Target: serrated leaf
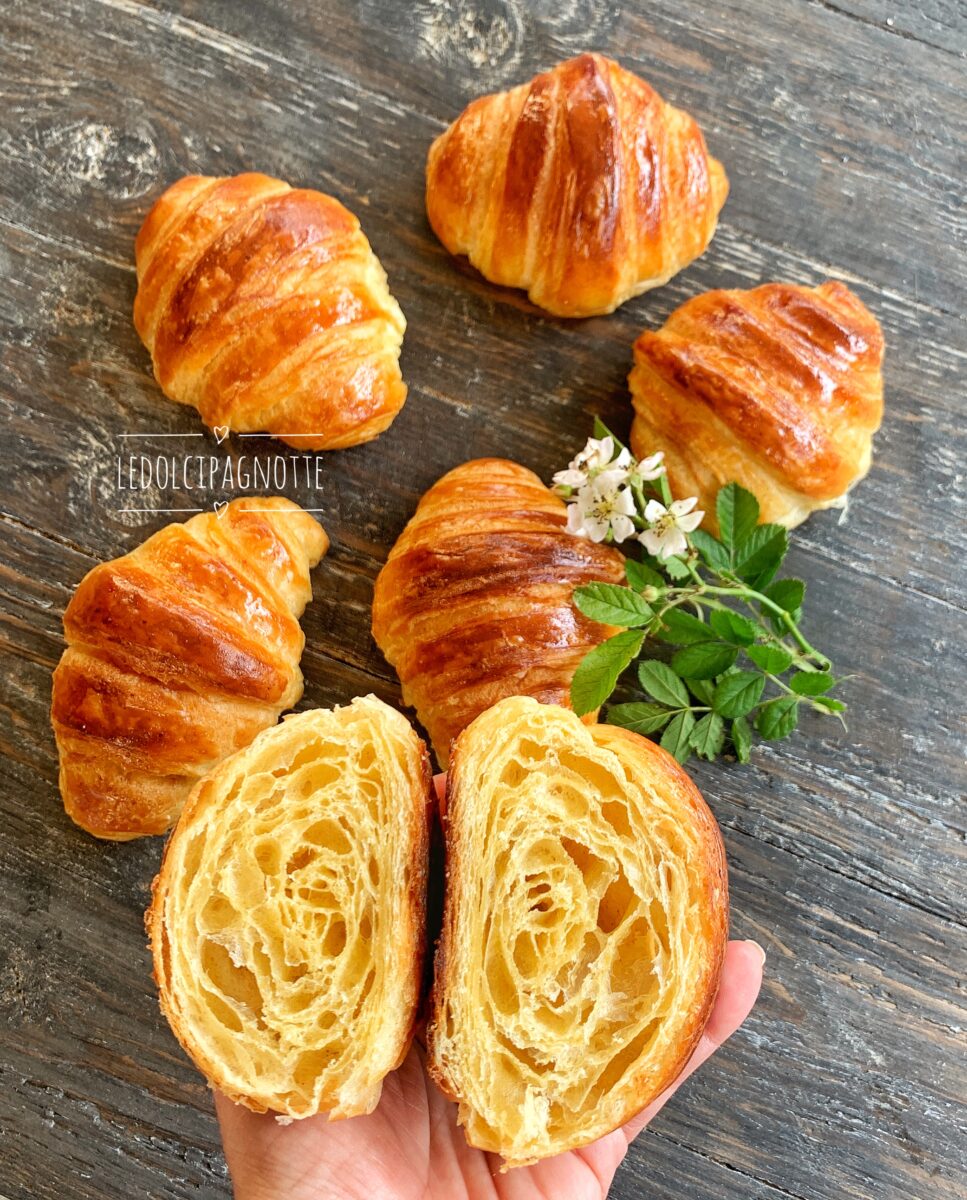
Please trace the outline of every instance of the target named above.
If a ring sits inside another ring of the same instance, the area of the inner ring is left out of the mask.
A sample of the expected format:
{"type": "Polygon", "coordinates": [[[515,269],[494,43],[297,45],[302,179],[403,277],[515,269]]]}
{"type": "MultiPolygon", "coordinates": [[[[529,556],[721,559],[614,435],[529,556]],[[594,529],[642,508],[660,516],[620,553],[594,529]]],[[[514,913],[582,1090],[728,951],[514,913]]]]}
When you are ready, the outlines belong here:
{"type": "Polygon", "coordinates": [[[827,696],[819,696],[812,699],[813,707],[818,706],[832,713],[840,713],[846,711],[847,705],[843,702],[827,696]]]}
{"type": "Polygon", "coordinates": [[[652,698],[663,704],[676,708],[688,706],[689,702],[686,687],[668,665],[655,660],[645,660],[639,664],[638,675],[641,686],[652,698]]]}
{"type": "Polygon", "coordinates": [[[805,592],[805,582],[794,578],[784,578],[774,582],[766,589],[764,594],[787,612],[794,615],[801,611],[805,592]]]}
{"type": "Polygon", "coordinates": [[[716,609],[710,613],[709,624],[714,631],[722,639],[741,646],[751,646],[760,630],[752,621],[740,614],[727,609],[716,609]]]}
{"type": "Polygon", "coordinates": [[[675,757],[679,763],[685,763],[690,756],[691,750],[689,739],[691,732],[695,725],[695,718],[688,709],[677,714],[666,728],[660,742],[661,746],[675,757]]]}
{"type": "Polygon", "coordinates": [[[575,589],[573,599],[575,606],[590,619],[605,624],[630,628],[647,624],[654,616],[653,608],[635,591],[628,587],[603,582],[584,585],[575,589]]]}
{"type": "Polygon", "coordinates": [[[646,564],[634,559],[626,558],[624,565],[626,579],[629,585],[639,591],[648,586],[662,588],[666,587],[666,581],[661,575],[646,564]]]}
{"type": "Polygon", "coordinates": [[[745,716],[735,718],[729,731],[738,762],[745,763],[749,762],[752,742],[752,734],[751,727],[745,716]]]}
{"type": "Polygon", "coordinates": [[[759,519],[759,503],[754,495],[733,481],[719,490],[716,503],[716,513],[718,521],[721,541],[728,548],[739,546],[745,541],[756,527],[759,519]]]}
{"type": "Polygon", "coordinates": [[[676,652],[671,661],[671,669],[682,678],[709,679],[728,669],[735,661],[738,651],[737,647],[718,642],[705,642],[686,647],[676,652]]]}
{"type": "Polygon", "coordinates": [[[706,563],[714,569],[720,571],[730,570],[731,560],[729,552],[721,542],[703,529],[698,528],[689,535],[694,545],[706,563]]]}
{"type": "Polygon", "coordinates": [[[796,694],[811,697],[819,696],[828,691],[835,682],[832,676],[826,672],[798,672],[789,680],[789,685],[796,694]]]}
{"type": "Polygon", "coordinates": [[[673,556],[663,561],[662,564],[670,578],[676,581],[680,581],[689,578],[689,572],[687,567],[681,559],[673,556]]]}
{"type": "Polygon", "coordinates": [[[788,548],[788,533],[784,527],[776,524],[758,525],[733,551],[734,571],[742,580],[758,590],[770,582],[781,564],[788,548]]]}
{"type": "Polygon", "coordinates": [[[689,746],[702,758],[711,761],[720,753],[724,743],[724,724],[721,717],[717,713],[711,712],[702,717],[692,730],[689,736],[689,746]]]}
{"type": "Polygon", "coordinates": [[[698,642],[716,640],[716,635],[705,622],[679,608],[670,608],[661,615],[661,620],[666,627],[657,631],[656,636],[662,641],[678,645],[690,645],[698,642]]]}
{"type": "Polygon", "coordinates": [[[714,711],[725,717],[738,718],[748,713],[758,704],[764,690],[765,680],[763,674],[741,671],[724,676],[716,687],[712,703],[714,711]]]}
{"type": "Polygon", "coordinates": [[[612,692],[621,673],[635,657],[640,650],[644,637],[643,633],[632,630],[627,630],[614,636],[593,649],[584,657],[578,666],[572,679],[570,692],[572,708],[579,717],[598,709],[612,692]]]}
{"type": "Polygon", "coordinates": [[[689,678],[686,685],[691,693],[703,705],[711,706],[715,688],[715,684],[713,680],[702,680],[689,678]]]}
{"type": "Polygon", "coordinates": [[[770,701],[763,705],[759,711],[756,721],[756,728],[762,737],[772,740],[783,738],[794,730],[798,722],[799,700],[792,696],[784,696],[770,701]]]}
{"type": "Polygon", "coordinates": [[[747,647],[745,652],[751,660],[765,672],[775,675],[780,675],[790,668],[793,660],[792,655],[782,648],[768,645],[755,645],[747,647]]]}
{"type": "Polygon", "coordinates": [[[643,702],[634,702],[612,706],[608,709],[606,722],[643,735],[647,735],[662,729],[674,715],[673,711],[658,704],[643,702]]]}

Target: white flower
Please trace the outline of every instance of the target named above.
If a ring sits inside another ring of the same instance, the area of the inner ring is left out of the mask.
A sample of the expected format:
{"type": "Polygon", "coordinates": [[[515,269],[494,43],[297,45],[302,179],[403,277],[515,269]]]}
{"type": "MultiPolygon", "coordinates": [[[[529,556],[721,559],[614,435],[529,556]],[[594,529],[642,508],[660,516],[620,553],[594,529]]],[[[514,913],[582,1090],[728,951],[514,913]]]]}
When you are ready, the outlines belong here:
{"type": "Polygon", "coordinates": [[[685,534],[696,529],[705,515],[703,511],[692,511],[697,503],[697,496],[685,500],[673,501],[668,508],[655,499],[649,500],[645,508],[644,516],[651,526],[640,534],[639,539],[649,553],[663,559],[682,554],[688,549],[685,534]]]}
{"type": "Polygon", "coordinates": [[[634,498],[629,488],[621,486],[620,471],[605,471],[579,489],[576,498],[568,506],[567,530],[571,533],[598,542],[604,541],[610,533],[614,542],[619,543],[635,535],[635,527],[631,518],[636,512],[634,498]]]}
{"type": "Polygon", "coordinates": [[[646,458],[638,461],[633,471],[642,481],[651,481],[660,477],[666,471],[663,463],[664,453],[660,451],[646,458]]]}
{"type": "Polygon", "coordinates": [[[551,481],[556,488],[576,489],[586,485],[602,471],[618,471],[622,473],[622,481],[626,478],[634,462],[628,450],[623,448],[615,458],[615,445],[612,437],[608,436],[602,439],[589,439],[585,447],[569,464],[568,469],[556,473],[551,481]]]}

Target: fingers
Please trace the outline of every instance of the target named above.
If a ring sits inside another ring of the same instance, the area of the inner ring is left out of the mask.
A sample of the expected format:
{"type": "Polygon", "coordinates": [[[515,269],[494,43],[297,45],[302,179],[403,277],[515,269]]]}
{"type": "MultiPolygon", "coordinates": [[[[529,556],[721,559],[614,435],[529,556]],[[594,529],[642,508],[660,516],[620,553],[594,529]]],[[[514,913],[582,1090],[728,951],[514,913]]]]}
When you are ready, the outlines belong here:
{"type": "Polygon", "coordinates": [[[718,997],[702,1037],[687,1065],[674,1084],[624,1126],[624,1133],[629,1143],[642,1130],[687,1078],[711,1056],[742,1025],[755,1003],[761,986],[765,953],[755,941],[733,941],[728,944],[718,997]]]}

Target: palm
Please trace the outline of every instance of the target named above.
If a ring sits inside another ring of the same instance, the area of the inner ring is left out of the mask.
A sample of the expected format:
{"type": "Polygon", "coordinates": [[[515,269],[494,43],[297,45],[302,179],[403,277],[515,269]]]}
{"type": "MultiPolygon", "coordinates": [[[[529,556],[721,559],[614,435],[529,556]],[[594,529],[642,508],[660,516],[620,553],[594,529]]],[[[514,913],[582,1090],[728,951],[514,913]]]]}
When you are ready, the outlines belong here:
{"type": "MultiPolygon", "coordinates": [[[[371,1115],[335,1123],[318,1116],[283,1128],[268,1114],[256,1115],[216,1095],[216,1104],[237,1200],[453,1200],[541,1200],[548,1196],[565,1196],[572,1200],[603,1200],[630,1141],[672,1093],[673,1087],[628,1125],[588,1146],[525,1168],[500,1173],[500,1157],[469,1148],[456,1121],[456,1106],[446,1100],[425,1074],[422,1049],[414,1045],[401,1068],[385,1079],[380,1104],[371,1115]]],[[[720,994],[701,1045],[676,1087],[740,1025],[755,1001],[761,980],[761,952],[752,943],[732,942],[729,947],[720,994]]]]}

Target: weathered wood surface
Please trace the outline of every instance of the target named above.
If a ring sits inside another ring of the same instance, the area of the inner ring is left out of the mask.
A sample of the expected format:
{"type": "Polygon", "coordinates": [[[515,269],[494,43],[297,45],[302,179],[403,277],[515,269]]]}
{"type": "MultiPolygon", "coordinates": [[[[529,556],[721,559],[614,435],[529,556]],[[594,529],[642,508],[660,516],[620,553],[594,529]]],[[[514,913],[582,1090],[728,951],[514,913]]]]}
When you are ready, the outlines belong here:
{"type": "MultiPolygon", "coordinates": [[[[317,506],[333,541],[306,618],[306,705],[340,702],[368,689],[396,701],[398,686],[367,633],[373,577],[421,492],[450,466],[477,454],[507,454],[548,475],[584,440],[592,412],[626,430],[631,339],[699,289],[774,279],[846,278],[880,316],[888,339],[887,414],[872,474],[857,492],[846,525],[820,514],[794,537],[793,567],[809,581],[813,627],[851,681],[849,734],[817,719],[743,768],[720,763],[695,772],[725,830],[732,871],[735,935],[758,937],[770,954],[763,997],[750,1023],[639,1138],[614,1185],[613,1196],[825,1200],[962,1195],[964,1168],[964,749],[960,699],[965,670],[962,373],[966,279],[962,268],[965,18],[959,3],[886,4],[883,0],[742,0],[712,5],[673,0],[620,7],[595,1],[438,0],[281,3],[8,1],[0,6],[0,643],[4,657],[0,735],[0,1197],[226,1197],[229,1192],[207,1092],[160,1020],[148,974],[141,915],[161,844],[97,845],[64,819],[56,792],[56,755],[47,722],[50,671],[62,650],[60,619],[72,589],[92,564],[128,550],[166,518],[121,513],[112,479],[122,431],[197,433],[197,419],[160,396],[131,324],[133,235],[154,195],[181,173],[260,169],[334,192],[359,214],[409,321],[403,363],[411,398],[392,430],[370,446],[326,457],[322,493],[292,489],[293,498],[317,506]],[[469,99],[590,46],[615,54],[700,119],[733,184],[719,232],[706,255],[669,285],[607,318],[572,324],[550,320],[448,258],[425,225],[421,174],[427,144],[469,99]]],[[[205,440],[197,448],[223,456],[278,450],[271,441],[205,440]]]]}

